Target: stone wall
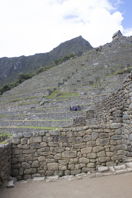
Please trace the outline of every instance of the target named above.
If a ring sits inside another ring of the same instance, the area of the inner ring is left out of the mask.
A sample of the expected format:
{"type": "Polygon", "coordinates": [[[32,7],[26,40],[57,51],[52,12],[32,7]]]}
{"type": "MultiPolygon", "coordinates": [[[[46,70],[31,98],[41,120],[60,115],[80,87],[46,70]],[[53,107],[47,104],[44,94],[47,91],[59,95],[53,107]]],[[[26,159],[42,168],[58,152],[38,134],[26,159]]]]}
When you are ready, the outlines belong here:
{"type": "MultiPolygon", "coordinates": [[[[124,84],[125,88],[126,96],[127,94],[127,99],[126,103],[124,107],[123,116],[123,129],[122,127],[123,135],[123,139],[124,143],[126,146],[126,160],[130,160],[131,162],[132,152],[132,82],[131,84],[129,80],[126,80],[124,84]]],[[[132,80],[132,75],[130,76],[131,78],[132,80]]]]}
{"type": "Polygon", "coordinates": [[[11,149],[10,144],[0,144],[0,186],[4,184],[9,180],[11,167],[11,149]]]}
{"type": "Polygon", "coordinates": [[[66,175],[73,175],[78,174],[84,172],[95,171],[97,167],[101,165],[108,166],[119,164],[121,162],[123,162],[124,156],[124,146],[122,143],[122,132],[120,129],[120,124],[114,124],[110,126],[97,126],[85,127],[77,128],[65,129],[58,131],[42,131],[28,134],[24,133],[13,139],[12,150],[12,175],[20,179],[24,179],[31,178],[35,176],[46,176],[57,175],[61,176],[66,175]]]}
{"type": "Polygon", "coordinates": [[[129,74],[127,78],[124,80],[123,85],[120,89],[113,93],[107,98],[100,103],[97,103],[93,110],[89,110],[86,114],[86,120],[89,120],[89,123],[96,119],[96,122],[101,123],[110,123],[108,124],[115,123],[123,123],[124,118],[123,115],[126,114],[127,111],[132,100],[130,102],[129,98],[130,100],[132,89],[131,91],[132,83],[132,73],[130,74],[129,74]]]}

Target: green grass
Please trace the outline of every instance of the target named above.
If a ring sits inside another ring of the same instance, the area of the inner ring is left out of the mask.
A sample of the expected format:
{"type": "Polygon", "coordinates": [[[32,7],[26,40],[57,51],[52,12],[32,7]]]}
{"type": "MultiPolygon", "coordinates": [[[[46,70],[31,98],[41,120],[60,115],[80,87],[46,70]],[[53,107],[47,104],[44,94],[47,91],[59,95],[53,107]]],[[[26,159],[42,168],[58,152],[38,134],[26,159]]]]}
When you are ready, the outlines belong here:
{"type": "Polygon", "coordinates": [[[10,138],[11,136],[12,138],[12,135],[8,133],[3,132],[1,133],[0,131],[0,144],[5,144],[5,142],[8,143],[6,140],[10,138]]]}
{"type": "Polygon", "coordinates": [[[8,116],[1,114],[0,113],[0,118],[4,118],[8,116]]]}
{"type": "Polygon", "coordinates": [[[53,91],[50,95],[45,98],[49,99],[60,98],[67,98],[71,97],[80,96],[80,94],[76,92],[62,92],[58,90],[54,90],[56,91],[53,91]]]}
{"type": "Polygon", "coordinates": [[[6,141],[2,141],[1,143],[0,141],[0,146],[2,144],[3,145],[9,143],[6,141]]]}
{"type": "Polygon", "coordinates": [[[38,102],[39,101],[35,101],[31,102],[22,102],[17,105],[21,106],[28,105],[37,104],[38,102]]]}
{"type": "Polygon", "coordinates": [[[13,99],[10,101],[8,102],[18,102],[24,99],[20,98],[15,98],[17,99],[13,99]]]}
{"type": "Polygon", "coordinates": [[[128,67],[122,69],[115,72],[114,71],[114,75],[122,74],[126,73],[130,73],[132,70],[132,66],[128,67]]]}
{"type": "Polygon", "coordinates": [[[33,96],[29,97],[24,97],[26,98],[22,97],[24,98],[19,98],[13,99],[10,101],[8,102],[18,102],[24,100],[30,100],[38,98],[38,96],[33,96]]]}
{"type": "Polygon", "coordinates": [[[101,82],[97,82],[95,83],[94,83],[91,85],[90,86],[94,88],[101,88],[101,82]]]}
{"type": "Polygon", "coordinates": [[[53,99],[56,98],[56,97],[59,92],[60,91],[57,90],[53,91],[50,95],[45,98],[49,99],[53,99]]]}
{"type": "Polygon", "coordinates": [[[106,75],[108,77],[112,77],[114,75],[118,75],[122,74],[129,73],[132,71],[132,66],[128,66],[130,67],[121,68],[116,71],[111,71],[113,72],[106,75]]]}
{"type": "Polygon", "coordinates": [[[58,97],[63,98],[71,97],[80,96],[80,94],[79,93],[71,92],[64,92],[66,93],[61,93],[63,94],[58,97]]]}

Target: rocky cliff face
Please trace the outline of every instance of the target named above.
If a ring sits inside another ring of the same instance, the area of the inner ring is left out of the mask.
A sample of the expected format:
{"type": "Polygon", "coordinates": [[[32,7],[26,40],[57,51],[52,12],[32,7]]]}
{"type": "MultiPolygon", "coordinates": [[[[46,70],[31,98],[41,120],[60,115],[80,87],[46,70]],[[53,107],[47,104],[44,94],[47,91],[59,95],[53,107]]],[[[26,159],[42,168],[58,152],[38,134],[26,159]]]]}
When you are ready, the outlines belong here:
{"type": "Polygon", "coordinates": [[[4,58],[0,58],[0,86],[1,86],[10,82],[15,81],[20,73],[31,73],[40,68],[41,67],[47,66],[53,64],[54,64],[55,59],[56,60],[72,54],[76,55],[80,55],[84,52],[88,50],[92,49],[92,47],[89,42],[84,39],[80,36],[79,37],[72,39],[61,44],[48,53],[34,54],[36,55],[29,56],[25,56],[9,58],[5,57],[4,58]]]}

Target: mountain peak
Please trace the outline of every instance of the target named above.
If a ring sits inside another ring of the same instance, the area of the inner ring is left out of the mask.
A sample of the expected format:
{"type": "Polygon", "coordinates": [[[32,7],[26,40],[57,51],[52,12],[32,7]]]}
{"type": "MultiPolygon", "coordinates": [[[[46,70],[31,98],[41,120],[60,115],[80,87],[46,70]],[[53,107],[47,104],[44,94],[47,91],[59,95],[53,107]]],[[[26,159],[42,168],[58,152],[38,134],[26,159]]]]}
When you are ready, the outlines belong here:
{"type": "Polygon", "coordinates": [[[64,57],[67,54],[75,54],[80,55],[84,52],[92,49],[93,48],[89,42],[85,40],[82,36],[77,36],[79,37],[76,37],[67,41],[66,41],[62,43],[57,47],[52,50],[53,55],[55,51],[58,55],[59,54],[60,57],[64,57]]]}

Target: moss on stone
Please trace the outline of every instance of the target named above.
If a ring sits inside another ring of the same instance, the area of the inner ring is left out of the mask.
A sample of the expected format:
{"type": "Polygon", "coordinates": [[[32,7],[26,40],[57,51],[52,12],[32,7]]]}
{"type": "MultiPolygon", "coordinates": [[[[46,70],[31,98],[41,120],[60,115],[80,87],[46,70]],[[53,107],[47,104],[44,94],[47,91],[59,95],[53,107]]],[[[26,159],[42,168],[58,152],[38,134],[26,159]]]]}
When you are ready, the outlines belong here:
{"type": "Polygon", "coordinates": [[[5,144],[9,142],[5,141],[10,138],[11,136],[12,138],[12,135],[8,133],[2,132],[0,132],[0,144],[5,144]]]}

